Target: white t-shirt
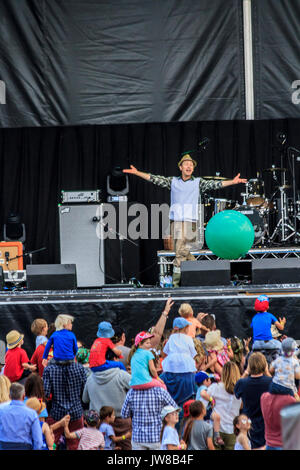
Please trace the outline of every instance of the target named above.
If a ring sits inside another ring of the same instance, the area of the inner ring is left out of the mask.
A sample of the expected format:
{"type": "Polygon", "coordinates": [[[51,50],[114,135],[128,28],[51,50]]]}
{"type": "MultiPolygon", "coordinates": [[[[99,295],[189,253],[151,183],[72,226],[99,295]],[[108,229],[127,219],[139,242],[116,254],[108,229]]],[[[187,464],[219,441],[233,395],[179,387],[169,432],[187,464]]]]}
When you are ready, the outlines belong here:
{"type": "Polygon", "coordinates": [[[192,372],[196,372],[195,362],[194,357],[198,354],[194,346],[194,343],[192,338],[185,334],[179,333],[175,333],[171,335],[164,348],[163,351],[167,356],[162,362],[163,372],[181,373],[192,372]]]}
{"type": "Polygon", "coordinates": [[[180,444],[178,433],[176,429],[170,426],[165,426],[163,433],[161,445],[161,450],[168,450],[166,445],[170,445],[179,446],[180,444]]]}
{"type": "Polygon", "coordinates": [[[234,394],[232,395],[226,391],[222,382],[214,383],[208,387],[207,393],[215,399],[215,404],[214,411],[220,415],[220,431],[229,434],[233,434],[234,431],[233,426],[233,420],[235,416],[239,415],[239,411],[242,403],[242,399],[237,399],[234,394]]]}

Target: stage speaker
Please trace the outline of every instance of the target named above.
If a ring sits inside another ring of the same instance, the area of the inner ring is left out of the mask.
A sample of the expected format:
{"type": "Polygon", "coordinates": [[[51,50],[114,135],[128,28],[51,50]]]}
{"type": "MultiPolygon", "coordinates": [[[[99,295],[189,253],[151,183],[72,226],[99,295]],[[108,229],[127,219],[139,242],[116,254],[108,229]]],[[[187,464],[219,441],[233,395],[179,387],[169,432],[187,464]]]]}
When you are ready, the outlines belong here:
{"type": "Polygon", "coordinates": [[[197,260],[193,261],[185,261],[181,263],[181,286],[205,286],[226,285],[230,285],[231,276],[230,261],[224,260],[197,260]]]}
{"type": "Polygon", "coordinates": [[[28,290],[73,290],[77,288],[76,275],[76,266],[73,264],[45,264],[41,265],[27,265],[26,270],[27,286],[28,290]]]}
{"type": "Polygon", "coordinates": [[[77,287],[100,287],[105,284],[104,245],[104,241],[101,235],[101,226],[99,222],[101,215],[101,204],[71,204],[67,205],[58,205],[59,221],[60,251],[60,262],[63,264],[75,264],[77,273],[77,287]]]}
{"type": "Polygon", "coordinates": [[[276,258],[272,259],[262,259],[252,260],[252,284],[295,284],[300,283],[300,259],[296,258],[287,258],[283,259],[276,258]]]}

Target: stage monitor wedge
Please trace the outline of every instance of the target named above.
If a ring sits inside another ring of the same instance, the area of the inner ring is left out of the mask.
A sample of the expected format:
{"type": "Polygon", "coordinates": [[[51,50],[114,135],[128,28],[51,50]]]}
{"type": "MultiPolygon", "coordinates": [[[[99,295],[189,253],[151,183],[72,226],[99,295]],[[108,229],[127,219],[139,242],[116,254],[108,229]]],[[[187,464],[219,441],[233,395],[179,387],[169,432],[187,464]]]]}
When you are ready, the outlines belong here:
{"type": "Polygon", "coordinates": [[[296,284],[300,283],[300,258],[275,258],[273,259],[262,259],[252,260],[252,284],[256,285],[267,284],[296,284]]]}
{"type": "Polygon", "coordinates": [[[230,261],[224,260],[197,260],[193,261],[185,261],[181,263],[181,285],[186,287],[191,286],[205,286],[226,285],[230,285],[231,276],[230,261]]]}
{"type": "Polygon", "coordinates": [[[76,271],[76,264],[45,264],[37,265],[27,265],[26,269],[27,281],[27,290],[74,290],[77,288],[76,271]]]}

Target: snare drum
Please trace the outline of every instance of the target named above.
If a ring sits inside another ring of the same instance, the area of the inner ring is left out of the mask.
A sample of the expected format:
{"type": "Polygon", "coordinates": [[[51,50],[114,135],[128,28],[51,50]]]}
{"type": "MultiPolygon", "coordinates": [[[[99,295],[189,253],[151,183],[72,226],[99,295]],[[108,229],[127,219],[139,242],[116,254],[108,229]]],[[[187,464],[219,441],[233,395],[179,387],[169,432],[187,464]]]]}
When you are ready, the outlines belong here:
{"type": "Polygon", "coordinates": [[[266,219],[263,213],[260,212],[257,208],[249,206],[239,206],[234,209],[235,210],[239,212],[240,212],[248,217],[252,224],[254,229],[255,238],[254,239],[254,245],[259,244],[262,240],[266,234],[266,229],[267,225],[266,223],[266,219]]]}
{"type": "Polygon", "coordinates": [[[231,200],[223,199],[219,199],[215,198],[214,203],[214,215],[222,211],[231,209],[235,206],[236,202],[231,200]]]}

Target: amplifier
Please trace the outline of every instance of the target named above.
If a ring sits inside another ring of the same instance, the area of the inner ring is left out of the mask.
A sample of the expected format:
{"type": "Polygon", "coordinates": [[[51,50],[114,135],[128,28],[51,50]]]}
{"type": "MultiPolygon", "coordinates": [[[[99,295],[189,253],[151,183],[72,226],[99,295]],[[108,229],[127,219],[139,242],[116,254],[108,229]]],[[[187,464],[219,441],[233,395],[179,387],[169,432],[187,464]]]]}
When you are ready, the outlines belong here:
{"type": "Polygon", "coordinates": [[[23,270],[23,243],[16,241],[12,242],[0,242],[0,267],[1,265],[4,271],[19,270],[23,270]]]}
{"type": "Polygon", "coordinates": [[[99,190],[67,191],[62,190],[61,193],[61,202],[64,203],[70,204],[71,203],[99,203],[101,200],[101,190],[97,189],[99,190]]]}

